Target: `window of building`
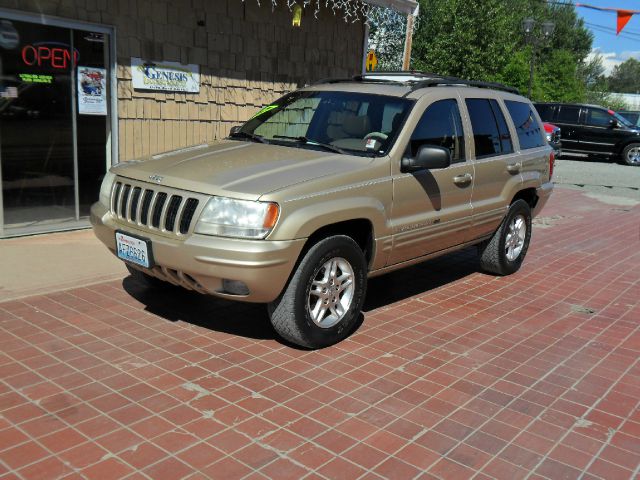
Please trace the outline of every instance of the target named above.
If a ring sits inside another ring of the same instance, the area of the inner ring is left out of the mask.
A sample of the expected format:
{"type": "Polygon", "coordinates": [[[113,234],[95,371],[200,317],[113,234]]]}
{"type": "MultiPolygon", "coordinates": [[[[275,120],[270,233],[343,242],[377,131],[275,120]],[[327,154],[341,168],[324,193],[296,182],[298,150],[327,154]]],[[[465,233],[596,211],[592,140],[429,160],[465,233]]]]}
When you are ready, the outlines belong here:
{"type": "Polygon", "coordinates": [[[426,109],[418,123],[411,137],[410,144],[411,155],[415,156],[421,145],[431,145],[448,148],[451,153],[451,159],[452,163],[465,161],[464,144],[464,134],[458,105],[456,100],[452,99],[447,99],[434,102],[426,109]]]}
{"type": "Polygon", "coordinates": [[[544,145],[544,141],[540,125],[535,116],[530,104],[522,102],[506,100],[505,104],[515,126],[521,149],[527,149],[539,147],[544,145]]]}

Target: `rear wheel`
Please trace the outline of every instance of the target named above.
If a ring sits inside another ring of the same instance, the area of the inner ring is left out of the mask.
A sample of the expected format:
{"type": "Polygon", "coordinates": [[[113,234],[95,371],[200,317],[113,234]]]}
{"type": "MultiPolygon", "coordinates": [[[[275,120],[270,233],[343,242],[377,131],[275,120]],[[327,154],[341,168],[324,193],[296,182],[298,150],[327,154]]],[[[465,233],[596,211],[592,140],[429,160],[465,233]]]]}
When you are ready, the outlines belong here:
{"type": "Polygon", "coordinates": [[[531,234],[531,211],[528,203],[520,199],[512,203],[502,223],[488,243],[484,244],[480,249],[480,264],[482,269],[488,272],[500,275],[506,275],[516,272],[520,267],[528,250],[531,234]]]}
{"type": "Polygon", "coordinates": [[[357,322],[364,300],[366,289],[366,262],[362,251],[352,238],[345,236],[332,236],[319,241],[306,252],[281,296],[268,306],[269,315],[274,329],[285,339],[298,345],[310,348],[321,348],[337,343],[348,336],[357,322]]]}
{"type": "Polygon", "coordinates": [[[640,166],[640,143],[633,143],[626,146],[623,151],[622,157],[626,164],[632,166],[640,166]]]}

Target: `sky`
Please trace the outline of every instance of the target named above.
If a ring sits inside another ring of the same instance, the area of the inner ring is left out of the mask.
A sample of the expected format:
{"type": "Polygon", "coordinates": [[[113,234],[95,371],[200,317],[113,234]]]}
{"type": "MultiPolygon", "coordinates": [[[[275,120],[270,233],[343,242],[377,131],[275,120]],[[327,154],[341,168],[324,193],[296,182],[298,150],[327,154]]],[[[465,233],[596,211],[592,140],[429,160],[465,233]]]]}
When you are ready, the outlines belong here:
{"type": "MultiPolygon", "coordinates": [[[[593,51],[598,52],[603,56],[603,64],[608,75],[615,66],[630,58],[640,59],[640,14],[634,15],[620,34],[616,37],[617,16],[615,12],[599,11],[581,7],[576,7],[576,11],[584,20],[588,29],[594,34],[593,51]]],[[[581,3],[599,7],[615,8],[640,11],[640,0],[579,0],[574,3],[581,3]]]]}

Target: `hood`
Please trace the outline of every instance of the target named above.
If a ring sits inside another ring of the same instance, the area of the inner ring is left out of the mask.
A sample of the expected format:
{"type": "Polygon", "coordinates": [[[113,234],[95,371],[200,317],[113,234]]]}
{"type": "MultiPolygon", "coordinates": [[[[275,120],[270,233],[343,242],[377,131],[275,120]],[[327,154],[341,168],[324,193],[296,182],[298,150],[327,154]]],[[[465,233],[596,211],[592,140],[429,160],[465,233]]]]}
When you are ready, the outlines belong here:
{"type": "Polygon", "coordinates": [[[227,140],[216,144],[193,147],[148,157],[140,161],[125,162],[112,168],[112,172],[120,176],[137,180],[200,193],[255,200],[262,195],[300,183],[326,176],[347,173],[366,168],[374,159],[367,157],[344,155],[309,149],[240,141],[227,140]]]}

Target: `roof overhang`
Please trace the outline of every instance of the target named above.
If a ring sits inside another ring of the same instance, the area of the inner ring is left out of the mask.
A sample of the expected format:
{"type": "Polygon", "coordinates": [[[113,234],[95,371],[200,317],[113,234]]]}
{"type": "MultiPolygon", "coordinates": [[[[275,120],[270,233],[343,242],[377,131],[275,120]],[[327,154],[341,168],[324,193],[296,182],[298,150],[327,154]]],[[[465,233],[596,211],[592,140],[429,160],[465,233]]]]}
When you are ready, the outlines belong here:
{"type": "Polygon", "coordinates": [[[393,9],[401,13],[417,15],[419,6],[417,1],[413,0],[364,0],[365,2],[370,4],[393,9]]]}

